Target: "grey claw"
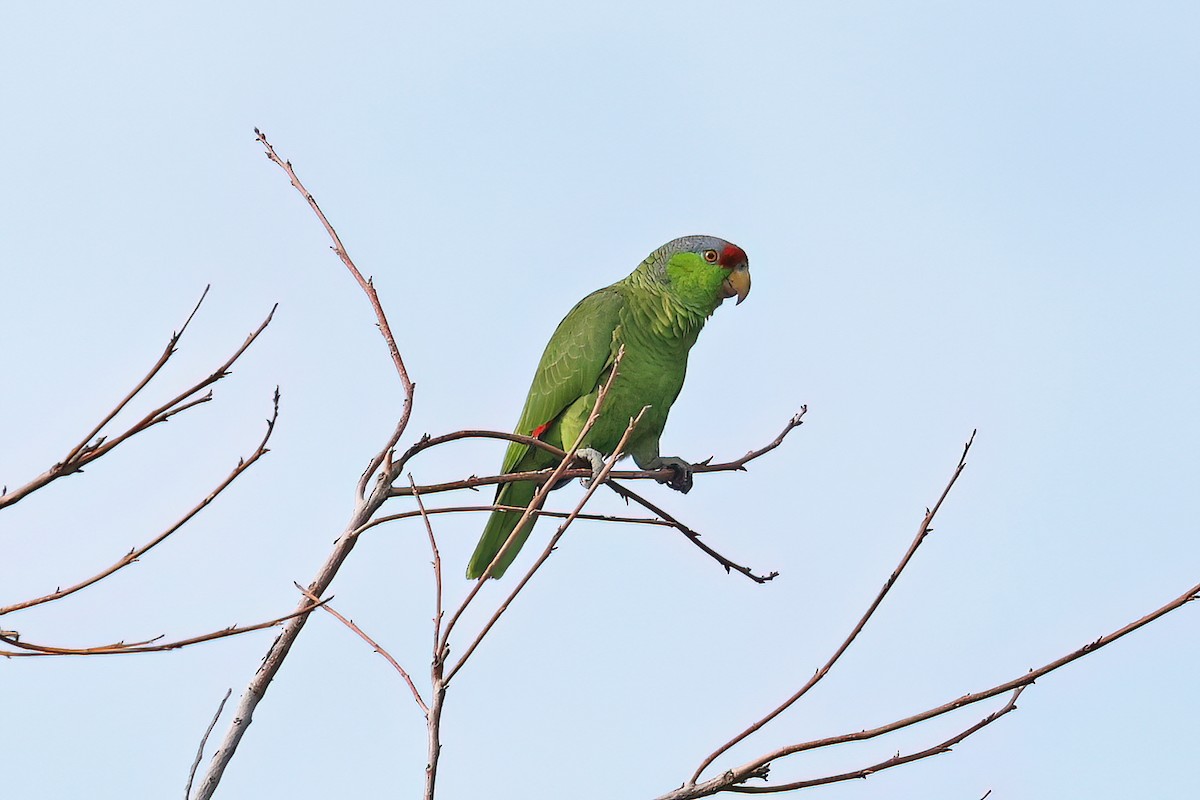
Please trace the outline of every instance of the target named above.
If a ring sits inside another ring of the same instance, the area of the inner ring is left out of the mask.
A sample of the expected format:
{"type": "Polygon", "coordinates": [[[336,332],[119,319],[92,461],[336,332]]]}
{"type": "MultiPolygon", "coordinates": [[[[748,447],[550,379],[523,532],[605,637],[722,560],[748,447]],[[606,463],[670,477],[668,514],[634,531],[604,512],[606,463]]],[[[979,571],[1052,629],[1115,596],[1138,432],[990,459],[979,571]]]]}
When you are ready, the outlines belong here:
{"type": "Polygon", "coordinates": [[[598,478],[604,467],[605,461],[603,454],[592,448],[582,448],[576,452],[577,457],[583,458],[589,462],[592,470],[592,476],[589,478],[582,478],[581,482],[585,488],[590,488],[591,484],[598,478]]]}
{"type": "Polygon", "coordinates": [[[682,459],[672,457],[661,459],[659,466],[671,469],[674,474],[671,478],[660,481],[675,490],[685,494],[689,492],[693,486],[692,465],[682,459]]]}

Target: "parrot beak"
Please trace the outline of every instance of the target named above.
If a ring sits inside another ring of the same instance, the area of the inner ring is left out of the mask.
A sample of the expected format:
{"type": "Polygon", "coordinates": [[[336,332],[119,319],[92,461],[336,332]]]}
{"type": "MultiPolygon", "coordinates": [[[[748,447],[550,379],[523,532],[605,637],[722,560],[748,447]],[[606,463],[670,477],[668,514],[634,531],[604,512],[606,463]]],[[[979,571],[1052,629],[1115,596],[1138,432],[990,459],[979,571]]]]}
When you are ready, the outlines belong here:
{"type": "Polygon", "coordinates": [[[747,266],[743,264],[736,267],[724,281],[722,287],[722,298],[728,298],[736,295],[738,304],[745,300],[751,289],[751,277],[747,266]]]}

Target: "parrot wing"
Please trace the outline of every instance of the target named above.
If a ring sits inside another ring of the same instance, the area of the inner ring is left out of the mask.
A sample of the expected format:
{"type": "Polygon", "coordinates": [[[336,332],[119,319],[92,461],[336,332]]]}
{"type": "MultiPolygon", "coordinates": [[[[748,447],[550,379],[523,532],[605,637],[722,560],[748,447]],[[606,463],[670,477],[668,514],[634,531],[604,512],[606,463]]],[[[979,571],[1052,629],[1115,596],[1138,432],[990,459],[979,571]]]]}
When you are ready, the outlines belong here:
{"type": "MultiPolygon", "coordinates": [[[[562,320],[549,341],[539,363],[516,429],[517,434],[540,436],[568,406],[595,389],[604,373],[615,359],[622,310],[626,302],[624,294],[618,286],[610,286],[592,293],[579,302],[562,320]]],[[[503,463],[502,472],[511,472],[528,452],[529,446],[514,442],[508,448],[503,463]]],[[[569,448],[574,442],[562,442],[563,448],[569,448]]]]}

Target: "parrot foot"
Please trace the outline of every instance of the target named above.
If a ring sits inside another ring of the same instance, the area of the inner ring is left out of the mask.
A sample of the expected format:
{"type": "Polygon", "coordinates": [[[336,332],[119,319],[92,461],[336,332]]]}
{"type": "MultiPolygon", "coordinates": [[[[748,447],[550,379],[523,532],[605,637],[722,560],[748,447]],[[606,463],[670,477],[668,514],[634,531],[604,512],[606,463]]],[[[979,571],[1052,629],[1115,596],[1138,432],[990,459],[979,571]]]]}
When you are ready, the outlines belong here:
{"type": "Polygon", "coordinates": [[[581,481],[585,488],[590,488],[591,484],[598,478],[604,467],[605,461],[603,454],[592,448],[583,448],[577,451],[576,456],[589,462],[592,470],[592,476],[589,478],[582,478],[581,481]]]}
{"type": "Polygon", "coordinates": [[[694,466],[685,460],[675,457],[663,457],[658,459],[651,469],[660,469],[667,468],[673,471],[674,475],[668,479],[658,479],[660,483],[664,483],[671,488],[685,494],[689,492],[693,485],[692,471],[694,466]]]}

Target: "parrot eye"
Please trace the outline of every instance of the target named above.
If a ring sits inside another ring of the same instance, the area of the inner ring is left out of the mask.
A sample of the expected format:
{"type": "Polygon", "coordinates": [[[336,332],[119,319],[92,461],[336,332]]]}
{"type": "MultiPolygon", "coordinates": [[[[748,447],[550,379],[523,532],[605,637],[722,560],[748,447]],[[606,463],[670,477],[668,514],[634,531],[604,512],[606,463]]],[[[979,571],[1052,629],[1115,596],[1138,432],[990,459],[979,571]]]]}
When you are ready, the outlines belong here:
{"type": "Polygon", "coordinates": [[[709,263],[717,263],[719,257],[717,251],[712,249],[708,249],[703,252],[703,256],[705,260],[709,263]]]}

